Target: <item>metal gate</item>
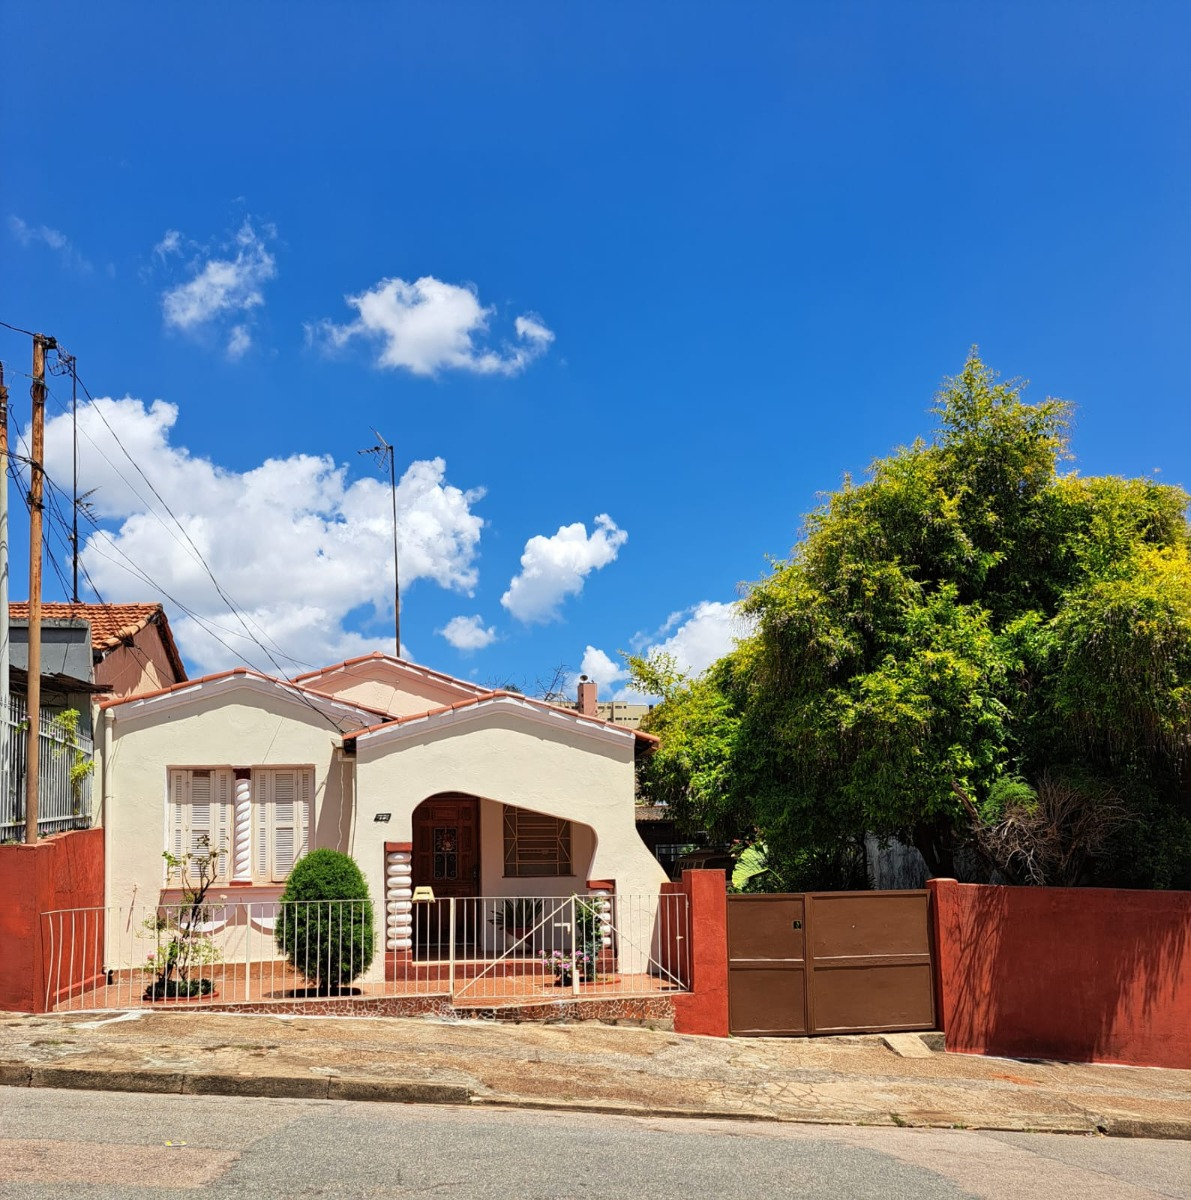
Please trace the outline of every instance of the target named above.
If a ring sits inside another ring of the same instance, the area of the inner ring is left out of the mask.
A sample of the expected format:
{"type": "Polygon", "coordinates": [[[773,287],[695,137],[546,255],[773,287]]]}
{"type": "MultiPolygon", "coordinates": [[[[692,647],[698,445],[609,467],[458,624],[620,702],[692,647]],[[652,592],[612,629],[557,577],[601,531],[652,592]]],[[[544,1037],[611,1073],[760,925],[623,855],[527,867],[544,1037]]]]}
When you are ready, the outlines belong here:
{"type": "Polygon", "coordinates": [[[817,893],[729,896],[728,901],[729,1020],[732,1034],[787,1036],[932,1029],[936,1026],[928,891],[909,891],[817,893]]]}

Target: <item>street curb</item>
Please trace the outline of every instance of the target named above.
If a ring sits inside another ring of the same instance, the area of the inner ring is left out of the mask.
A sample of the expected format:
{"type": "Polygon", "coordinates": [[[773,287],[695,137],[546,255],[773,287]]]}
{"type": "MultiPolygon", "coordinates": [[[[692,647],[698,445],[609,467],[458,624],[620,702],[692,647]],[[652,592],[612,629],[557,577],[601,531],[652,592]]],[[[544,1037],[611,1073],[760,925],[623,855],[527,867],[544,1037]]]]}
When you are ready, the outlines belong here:
{"type": "Polygon", "coordinates": [[[139,1092],[162,1094],[180,1094],[183,1089],[183,1072],[148,1068],[123,1069],[47,1066],[33,1066],[29,1086],[36,1088],[53,1088],[139,1092]]]}
{"type": "Polygon", "coordinates": [[[1191,1119],[1185,1120],[1122,1118],[1104,1118],[1097,1127],[1100,1132],[1109,1137],[1191,1141],[1191,1119]]]}
{"type": "Polygon", "coordinates": [[[782,1114],[720,1110],[649,1107],[609,1103],[600,1101],[523,1099],[510,1096],[471,1096],[470,1105],[477,1108],[514,1109],[674,1119],[715,1120],[876,1128],[961,1129],[972,1132],[1032,1133],[1077,1136],[1100,1135],[1110,1137],[1191,1141],[1191,1120],[1152,1120],[1136,1118],[1109,1118],[1086,1115],[1084,1127],[1039,1124],[956,1124],[943,1121],[933,1122],[900,1115],[898,1120],[891,1113],[883,1120],[869,1113],[825,1112],[782,1114]]]}
{"type": "Polygon", "coordinates": [[[131,1092],[201,1096],[233,1096],[433,1104],[466,1104],[472,1096],[468,1086],[427,1080],[407,1080],[370,1077],[331,1077],[315,1075],[231,1075],[215,1073],[173,1071],[149,1068],[115,1069],[57,1066],[34,1066],[0,1061],[0,1086],[131,1092]]]}
{"type": "MultiPolygon", "coordinates": [[[[864,1127],[956,1128],[950,1123],[919,1120],[908,1114],[898,1118],[869,1113],[833,1112],[774,1113],[645,1106],[598,1101],[534,1099],[505,1095],[475,1096],[466,1085],[425,1080],[407,1080],[365,1076],[235,1075],[147,1068],[119,1069],[34,1065],[0,1061],[0,1087],[53,1088],[201,1096],[231,1096],[425,1104],[453,1104],[493,1110],[516,1109],[577,1114],[864,1127]]],[[[1061,1133],[1070,1135],[1191,1141],[1191,1120],[1112,1117],[1087,1113],[1083,1128],[972,1123],[962,1127],[971,1131],[1061,1133]]]]}

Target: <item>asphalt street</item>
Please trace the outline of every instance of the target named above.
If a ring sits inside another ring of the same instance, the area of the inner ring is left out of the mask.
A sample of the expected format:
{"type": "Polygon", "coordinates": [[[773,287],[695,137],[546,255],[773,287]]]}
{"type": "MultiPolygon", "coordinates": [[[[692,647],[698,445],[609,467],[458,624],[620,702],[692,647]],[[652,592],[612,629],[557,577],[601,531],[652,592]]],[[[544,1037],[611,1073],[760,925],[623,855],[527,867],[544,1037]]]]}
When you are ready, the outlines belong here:
{"type": "Polygon", "coordinates": [[[424,1197],[554,1200],[647,1197],[651,1200],[685,1200],[689,1197],[827,1197],[853,1200],[931,1200],[972,1196],[996,1200],[1138,1200],[1155,1197],[1191,1197],[1191,1143],[1077,1136],[650,1118],[450,1107],[0,1088],[0,1196],[23,1200],[131,1200],[171,1196],[291,1198],[424,1197]]]}

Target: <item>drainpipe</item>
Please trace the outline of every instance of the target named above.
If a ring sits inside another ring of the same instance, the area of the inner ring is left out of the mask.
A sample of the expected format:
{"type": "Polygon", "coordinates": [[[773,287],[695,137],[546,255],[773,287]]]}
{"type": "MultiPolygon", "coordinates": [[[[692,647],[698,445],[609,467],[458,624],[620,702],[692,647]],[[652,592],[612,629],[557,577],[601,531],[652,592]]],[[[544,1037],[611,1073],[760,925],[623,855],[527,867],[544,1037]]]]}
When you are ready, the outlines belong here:
{"type": "Polygon", "coordinates": [[[108,708],[104,712],[103,751],[101,767],[101,816],[104,846],[104,901],[105,913],[111,906],[111,826],[110,813],[111,791],[111,762],[114,733],[115,712],[108,708]]]}

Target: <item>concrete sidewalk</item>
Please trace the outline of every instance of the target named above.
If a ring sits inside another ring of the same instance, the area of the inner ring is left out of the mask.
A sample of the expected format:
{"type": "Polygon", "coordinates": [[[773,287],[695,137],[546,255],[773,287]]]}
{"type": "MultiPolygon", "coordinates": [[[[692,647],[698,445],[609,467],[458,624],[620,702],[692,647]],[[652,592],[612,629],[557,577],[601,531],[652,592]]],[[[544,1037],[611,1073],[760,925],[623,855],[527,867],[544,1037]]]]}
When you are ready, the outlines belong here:
{"type": "Polygon", "coordinates": [[[1031,1062],[946,1054],[929,1049],[932,1035],[819,1039],[715,1039],[599,1024],[547,1025],[413,1019],[328,1018],[137,1012],[129,1014],[0,1015],[0,1083],[12,1086],[76,1087],[115,1090],[440,1102],[811,1122],[1077,1132],[1191,1139],[1191,1071],[1031,1062]]]}

